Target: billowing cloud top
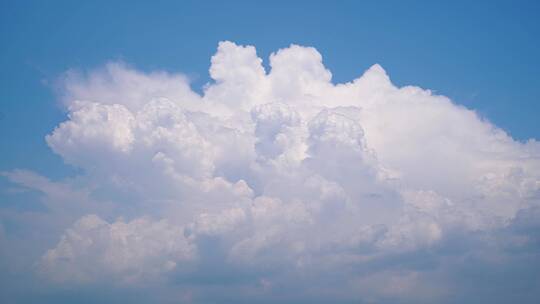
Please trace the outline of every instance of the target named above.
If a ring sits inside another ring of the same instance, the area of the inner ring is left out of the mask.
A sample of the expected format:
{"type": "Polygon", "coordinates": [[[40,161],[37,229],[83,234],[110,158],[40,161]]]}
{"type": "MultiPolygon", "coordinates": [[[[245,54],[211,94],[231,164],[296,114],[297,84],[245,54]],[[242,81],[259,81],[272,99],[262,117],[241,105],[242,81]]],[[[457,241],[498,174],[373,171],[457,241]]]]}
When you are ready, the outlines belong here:
{"type": "MultiPolygon", "coordinates": [[[[69,117],[45,138],[49,146],[69,164],[81,169],[81,176],[56,183],[27,171],[4,172],[12,181],[45,193],[49,217],[75,223],[63,233],[58,244],[44,253],[37,265],[38,274],[58,284],[91,285],[104,280],[119,288],[148,285],[165,280],[171,298],[162,301],[211,302],[217,299],[281,302],[345,301],[390,302],[451,302],[476,292],[483,297],[494,296],[478,281],[479,289],[473,292],[464,272],[484,274],[481,268],[504,269],[529,263],[539,256],[540,145],[537,141],[517,142],[496,126],[447,98],[414,86],[395,87],[382,67],[376,64],[352,82],[334,85],[317,49],[293,45],[270,55],[270,71],[266,71],[253,46],[240,46],[228,41],[220,42],[216,54],[212,57],[210,71],[213,82],[205,86],[202,97],[190,89],[187,77],[165,73],[143,73],[116,62],[87,74],[67,73],[63,83],[62,99],[69,117]]],[[[537,271],[524,287],[540,286],[537,271]]],[[[538,270],[538,259],[531,266],[538,270]]]]}

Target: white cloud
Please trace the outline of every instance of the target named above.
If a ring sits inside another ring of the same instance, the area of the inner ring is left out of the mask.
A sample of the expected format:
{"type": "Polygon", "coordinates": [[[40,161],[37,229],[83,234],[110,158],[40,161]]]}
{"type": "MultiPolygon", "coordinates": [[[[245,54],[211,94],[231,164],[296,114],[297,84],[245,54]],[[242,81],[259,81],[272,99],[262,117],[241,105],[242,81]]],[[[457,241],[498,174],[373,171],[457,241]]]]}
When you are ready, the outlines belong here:
{"type": "Polygon", "coordinates": [[[73,227],[67,230],[55,248],[50,250],[44,255],[40,270],[53,279],[64,283],[74,280],[83,282],[101,280],[110,276],[124,284],[150,278],[157,275],[177,268],[177,263],[185,263],[179,267],[186,267],[195,257],[196,248],[184,236],[183,229],[171,225],[165,220],[154,222],[148,219],[142,218],[126,222],[120,220],[110,224],[95,215],[86,215],[76,222],[73,227]]]}
{"type": "Polygon", "coordinates": [[[97,69],[83,75],[79,71],[71,70],[64,74],[59,83],[62,102],[68,106],[72,105],[74,101],[97,102],[103,105],[111,105],[120,104],[126,107],[130,110],[135,110],[139,109],[148,103],[152,99],[164,97],[177,102],[182,102],[185,106],[198,102],[198,95],[191,91],[187,78],[182,75],[174,75],[164,72],[158,72],[147,74],[138,71],[122,63],[108,63],[103,68],[97,69]]]}
{"type": "MultiPolygon", "coordinates": [[[[240,276],[249,269],[268,287],[288,283],[312,291],[290,278],[307,271],[318,274],[342,272],[340,291],[354,299],[364,296],[353,291],[361,284],[375,302],[378,296],[406,300],[413,294],[426,294],[427,298],[446,293],[442,290],[435,295],[419,288],[430,275],[418,269],[400,271],[392,259],[406,258],[408,254],[441,247],[455,235],[494,233],[511,225],[519,212],[538,206],[540,197],[540,144],[534,140],[524,143],[518,142],[471,110],[454,104],[447,98],[414,86],[394,87],[382,66],[374,65],[359,78],[344,84],[334,84],[316,49],[293,45],[270,55],[270,71],[265,71],[254,47],[221,42],[212,60],[210,74],[214,81],[205,87],[203,97],[192,92],[184,76],[157,72],[146,74],[120,64],[112,64],[86,75],[66,74],[62,91],[69,118],[46,137],[48,145],[67,162],[82,169],[85,181],[92,184],[91,190],[123,206],[113,214],[99,214],[106,219],[124,210],[134,220],[109,223],[94,215],[86,215],[66,231],[59,244],[44,255],[40,264],[47,275],[64,280],[97,281],[101,274],[129,282],[185,270],[199,275],[212,255],[219,255],[220,267],[240,276]],[[389,283],[392,289],[380,290],[371,286],[389,283]],[[144,217],[149,214],[161,220],[155,222],[144,217]],[[345,269],[362,269],[353,275],[345,269]],[[118,199],[128,194],[129,200],[118,199]]],[[[7,173],[17,182],[16,173],[7,173]]]]}

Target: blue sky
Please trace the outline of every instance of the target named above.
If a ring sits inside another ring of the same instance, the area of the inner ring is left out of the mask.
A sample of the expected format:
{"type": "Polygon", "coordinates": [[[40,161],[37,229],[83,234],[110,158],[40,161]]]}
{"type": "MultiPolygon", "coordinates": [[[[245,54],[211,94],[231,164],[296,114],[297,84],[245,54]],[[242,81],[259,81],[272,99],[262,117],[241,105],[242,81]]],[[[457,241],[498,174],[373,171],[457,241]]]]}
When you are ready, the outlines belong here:
{"type": "Polygon", "coordinates": [[[139,301],[202,303],[254,301],[302,303],[311,301],[402,303],[509,301],[519,295],[522,303],[531,303],[539,296],[540,174],[540,76],[540,3],[532,1],[281,1],[0,1],[0,271],[7,302],[74,302],[80,292],[105,302],[129,301],[135,288],[143,291],[139,301]],[[116,244],[114,232],[142,242],[116,244]]]}

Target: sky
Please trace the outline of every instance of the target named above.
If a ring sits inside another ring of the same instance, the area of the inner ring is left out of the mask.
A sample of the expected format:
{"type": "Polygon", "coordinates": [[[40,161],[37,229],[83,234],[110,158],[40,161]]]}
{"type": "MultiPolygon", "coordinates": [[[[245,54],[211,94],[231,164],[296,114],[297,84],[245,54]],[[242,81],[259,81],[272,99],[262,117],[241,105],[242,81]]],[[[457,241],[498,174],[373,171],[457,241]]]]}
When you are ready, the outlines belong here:
{"type": "Polygon", "coordinates": [[[442,303],[534,303],[540,296],[540,102],[540,5],[535,1],[341,1],[337,3],[318,1],[91,1],[0,1],[0,299],[2,303],[119,303],[442,303]]]}

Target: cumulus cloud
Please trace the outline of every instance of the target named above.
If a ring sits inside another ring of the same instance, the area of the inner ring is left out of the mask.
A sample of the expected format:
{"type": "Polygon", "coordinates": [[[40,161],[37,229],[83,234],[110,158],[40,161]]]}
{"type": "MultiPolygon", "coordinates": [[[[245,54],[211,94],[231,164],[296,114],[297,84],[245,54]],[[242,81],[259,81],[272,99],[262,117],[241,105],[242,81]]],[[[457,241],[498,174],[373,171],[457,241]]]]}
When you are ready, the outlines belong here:
{"type": "MultiPolygon", "coordinates": [[[[66,73],[60,95],[69,114],[46,138],[49,147],[71,165],[81,169],[77,182],[67,180],[63,188],[52,188],[39,177],[21,178],[21,172],[6,173],[12,180],[37,189],[50,188],[56,193],[71,195],[70,188],[85,183],[85,195],[114,204],[116,208],[100,209],[79,218],[62,236],[60,242],[46,252],[38,263],[41,274],[59,281],[86,283],[107,279],[129,284],[165,277],[178,284],[193,286],[192,301],[203,301],[226,294],[214,286],[231,286],[229,297],[235,300],[234,293],[258,300],[312,301],[316,299],[417,302],[449,300],[448,295],[459,291],[459,277],[450,269],[471,263],[465,257],[476,256],[494,267],[511,264],[516,257],[494,242],[517,241],[529,255],[538,256],[537,228],[516,229],[525,221],[529,227],[537,227],[538,217],[525,220],[524,214],[540,207],[540,144],[534,140],[520,143],[473,111],[453,103],[450,99],[415,86],[395,87],[383,68],[376,64],[352,82],[335,84],[317,49],[293,45],[270,55],[270,70],[266,72],[253,46],[243,46],[221,41],[209,67],[213,81],[205,86],[202,96],[192,91],[185,76],[157,72],[147,74],[115,62],[88,74],[66,73]],[[102,220],[127,216],[130,220],[102,220]],[[472,248],[466,248],[469,240],[476,242],[472,248]]],[[[540,282],[537,273],[530,280],[540,282]]]]}
{"type": "Polygon", "coordinates": [[[48,251],[43,257],[42,267],[43,271],[53,275],[53,279],[61,282],[72,280],[82,281],[101,280],[107,275],[114,275],[124,283],[142,279],[160,273],[169,271],[176,268],[178,262],[187,264],[195,257],[195,248],[184,235],[182,228],[172,226],[165,220],[155,222],[142,218],[126,222],[120,220],[110,224],[95,215],[86,215],[76,222],[72,228],[68,229],[56,247],[48,251]]]}

